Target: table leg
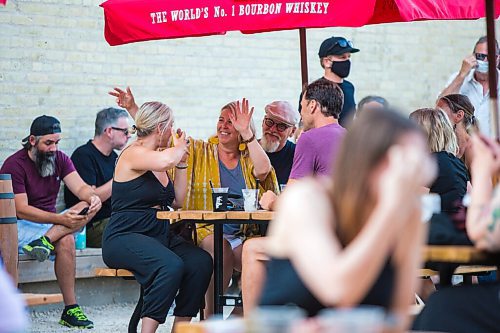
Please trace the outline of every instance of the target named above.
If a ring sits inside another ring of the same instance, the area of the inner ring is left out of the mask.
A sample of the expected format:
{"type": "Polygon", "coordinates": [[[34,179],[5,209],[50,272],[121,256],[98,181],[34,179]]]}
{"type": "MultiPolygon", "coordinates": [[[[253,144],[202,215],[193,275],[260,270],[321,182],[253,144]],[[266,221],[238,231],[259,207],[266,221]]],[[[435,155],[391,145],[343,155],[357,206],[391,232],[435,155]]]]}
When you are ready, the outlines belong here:
{"type": "Polygon", "coordinates": [[[222,306],[221,301],[223,290],[223,229],[222,224],[216,223],[214,225],[214,314],[223,314],[223,304],[222,306]]]}

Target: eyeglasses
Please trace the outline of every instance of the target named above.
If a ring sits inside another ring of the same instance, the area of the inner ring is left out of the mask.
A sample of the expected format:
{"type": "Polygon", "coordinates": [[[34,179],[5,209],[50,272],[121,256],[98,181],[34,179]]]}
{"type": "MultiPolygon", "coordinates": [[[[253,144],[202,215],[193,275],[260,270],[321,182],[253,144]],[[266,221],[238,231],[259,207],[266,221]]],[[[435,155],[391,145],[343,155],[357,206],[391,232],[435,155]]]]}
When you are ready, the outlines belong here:
{"type": "Polygon", "coordinates": [[[475,53],[475,57],[477,60],[484,61],[486,58],[487,60],[487,54],[479,53],[475,53]]]}
{"type": "Polygon", "coordinates": [[[287,129],[291,127],[290,125],[283,123],[278,123],[269,118],[264,118],[264,123],[268,128],[272,128],[275,124],[276,125],[276,129],[280,132],[284,132],[287,129]]]}
{"type": "Polygon", "coordinates": [[[120,131],[124,133],[125,136],[128,136],[129,132],[129,129],[127,128],[111,127],[114,130],[120,131]]]}
{"type": "Polygon", "coordinates": [[[350,41],[344,38],[338,38],[333,45],[330,46],[327,51],[328,52],[332,50],[338,45],[343,48],[347,47],[348,46],[352,48],[354,48],[353,43],[350,41]]]}

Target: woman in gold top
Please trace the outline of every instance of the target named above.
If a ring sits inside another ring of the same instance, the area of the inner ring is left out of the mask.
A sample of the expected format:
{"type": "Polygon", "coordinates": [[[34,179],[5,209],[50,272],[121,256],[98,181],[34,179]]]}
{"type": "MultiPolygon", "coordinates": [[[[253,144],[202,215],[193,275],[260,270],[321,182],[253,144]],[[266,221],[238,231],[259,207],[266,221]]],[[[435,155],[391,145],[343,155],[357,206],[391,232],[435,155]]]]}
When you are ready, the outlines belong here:
{"type": "MultiPolygon", "coordinates": [[[[212,204],[210,182],[216,187],[229,187],[229,194],[241,195],[241,188],[256,188],[259,183],[260,194],[268,190],[278,193],[278,184],[274,171],[271,166],[269,159],[255,137],[255,128],[252,122],[253,106],[250,110],[248,101],[243,98],[243,102],[232,102],[222,107],[216,126],[216,135],[210,137],[207,141],[190,139],[191,143],[187,165],[188,182],[186,199],[182,208],[193,210],[213,210],[212,204]]],[[[240,226],[235,223],[224,226],[223,262],[224,268],[224,287],[228,286],[233,269],[241,270],[241,255],[242,243],[245,237],[253,234],[253,228],[246,228],[240,232],[240,226]]],[[[110,94],[116,97],[118,105],[127,109],[133,119],[138,109],[130,88],[123,90],[116,88],[110,94]]],[[[200,246],[213,255],[213,225],[197,224],[197,239],[200,246]]],[[[213,313],[213,288],[209,287],[207,292],[206,307],[208,315],[213,313]]]]}

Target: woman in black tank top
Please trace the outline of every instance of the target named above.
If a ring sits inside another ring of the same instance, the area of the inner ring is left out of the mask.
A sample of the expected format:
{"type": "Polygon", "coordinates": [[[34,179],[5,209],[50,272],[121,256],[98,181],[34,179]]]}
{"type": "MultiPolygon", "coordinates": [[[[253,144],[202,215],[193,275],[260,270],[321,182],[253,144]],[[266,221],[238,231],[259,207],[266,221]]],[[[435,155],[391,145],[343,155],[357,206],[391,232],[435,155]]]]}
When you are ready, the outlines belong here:
{"type": "Polygon", "coordinates": [[[117,161],[112,188],[112,215],[103,235],[103,244],[102,249],[104,261],[109,267],[127,269],[133,272],[134,276],[144,289],[144,301],[141,315],[142,321],[142,332],[155,332],[160,323],[164,323],[169,309],[175,298],[176,306],[174,312],[176,319],[174,324],[180,320],[189,320],[196,315],[201,305],[212,274],[212,259],[208,253],[170,233],[168,221],[159,221],[156,217],[157,210],[169,207],[181,207],[186,194],[186,174],[187,144],[185,134],[178,129],[177,133],[172,130],[173,119],[172,112],[168,106],[159,102],[149,102],[142,105],[135,118],[136,124],[137,140],[124,150],[117,161]],[[174,169],[175,184],[168,175],[167,171],[174,169]],[[167,148],[169,139],[173,139],[173,148],[167,148]]]}
{"type": "Polygon", "coordinates": [[[325,307],[351,307],[360,304],[380,305],[400,319],[397,324],[401,330],[407,325],[408,307],[414,297],[419,248],[422,244],[423,225],[420,220],[420,187],[432,181],[436,168],[428,153],[425,140],[418,127],[409,120],[391,111],[372,110],[363,114],[357,119],[345,136],[332,177],[333,186],[325,185],[325,179],[305,179],[287,188],[278,202],[276,218],[270,225],[267,246],[270,257],[267,278],[261,298],[260,305],[274,305],[295,304],[303,308],[312,316],[325,307]]]}

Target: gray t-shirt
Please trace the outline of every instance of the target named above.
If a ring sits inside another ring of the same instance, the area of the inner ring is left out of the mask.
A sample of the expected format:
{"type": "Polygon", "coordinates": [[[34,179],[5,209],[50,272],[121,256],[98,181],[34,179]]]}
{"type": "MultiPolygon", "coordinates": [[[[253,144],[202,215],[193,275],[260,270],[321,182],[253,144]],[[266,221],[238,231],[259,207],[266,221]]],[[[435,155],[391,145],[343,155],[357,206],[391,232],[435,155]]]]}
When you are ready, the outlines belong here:
{"type": "MultiPolygon", "coordinates": [[[[221,187],[229,187],[228,194],[233,195],[242,196],[242,192],[241,190],[246,188],[246,185],[241,166],[240,160],[234,169],[228,169],[219,159],[219,168],[221,187]]],[[[233,235],[237,233],[240,229],[240,224],[224,224],[223,229],[224,234],[228,234],[233,235]]]]}

